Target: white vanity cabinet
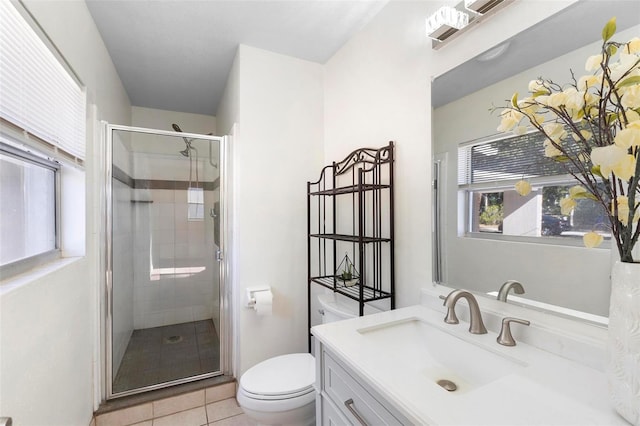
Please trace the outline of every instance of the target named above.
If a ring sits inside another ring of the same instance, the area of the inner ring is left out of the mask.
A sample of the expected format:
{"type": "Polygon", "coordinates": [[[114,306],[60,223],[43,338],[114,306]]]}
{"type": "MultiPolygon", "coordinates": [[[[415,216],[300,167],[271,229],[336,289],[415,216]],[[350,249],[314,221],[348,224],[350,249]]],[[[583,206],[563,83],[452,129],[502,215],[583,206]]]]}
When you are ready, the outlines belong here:
{"type": "Polygon", "coordinates": [[[317,426],[342,425],[370,425],[406,425],[411,424],[406,417],[392,407],[378,394],[366,385],[365,381],[363,380],[347,366],[340,362],[338,357],[318,341],[316,345],[316,385],[318,393],[316,403],[317,426]]]}

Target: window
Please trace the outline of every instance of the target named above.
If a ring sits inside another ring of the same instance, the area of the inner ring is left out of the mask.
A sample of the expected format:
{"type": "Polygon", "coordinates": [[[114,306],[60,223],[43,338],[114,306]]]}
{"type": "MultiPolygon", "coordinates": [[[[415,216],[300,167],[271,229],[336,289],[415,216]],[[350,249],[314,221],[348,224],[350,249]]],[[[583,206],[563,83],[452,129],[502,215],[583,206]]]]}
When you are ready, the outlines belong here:
{"type": "Polygon", "coordinates": [[[0,3],[0,14],[2,21],[0,28],[0,88],[0,117],[44,141],[59,148],[70,158],[85,159],[86,97],[76,78],[68,72],[63,59],[56,57],[23,17],[17,8],[21,7],[19,3],[4,1],[0,3]]]}
{"type": "Polygon", "coordinates": [[[0,277],[4,279],[61,256],[75,256],[84,254],[84,174],[82,170],[85,155],[86,133],[86,95],[80,81],[37,23],[20,2],[0,2],[2,21],[0,28],[0,134],[0,277]]]}
{"type": "Polygon", "coordinates": [[[515,237],[562,237],[566,240],[582,237],[586,232],[596,229],[606,234],[607,218],[602,206],[597,202],[587,199],[581,200],[570,215],[562,215],[560,201],[568,195],[569,188],[577,183],[567,170],[564,165],[544,156],[543,137],[539,132],[532,132],[524,135],[477,141],[459,146],[458,152],[458,186],[465,196],[465,230],[468,235],[482,236],[499,235],[515,237]],[[521,196],[514,189],[514,183],[524,178],[531,183],[533,190],[528,196],[521,196]]]}
{"type": "Polygon", "coordinates": [[[16,262],[54,252],[58,250],[57,211],[58,199],[57,194],[58,164],[45,159],[0,142],[0,267],[5,267],[16,262]]]}

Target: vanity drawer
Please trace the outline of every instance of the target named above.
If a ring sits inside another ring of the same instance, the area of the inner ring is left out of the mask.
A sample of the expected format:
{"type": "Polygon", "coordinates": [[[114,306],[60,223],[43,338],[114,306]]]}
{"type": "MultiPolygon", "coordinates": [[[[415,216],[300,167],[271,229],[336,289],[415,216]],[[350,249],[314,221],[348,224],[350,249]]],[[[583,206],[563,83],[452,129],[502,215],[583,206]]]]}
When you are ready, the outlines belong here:
{"type": "Polygon", "coordinates": [[[395,417],[363,387],[355,380],[353,376],[349,373],[325,351],[323,351],[323,367],[322,388],[324,394],[326,394],[349,422],[354,425],[358,425],[365,424],[370,426],[379,425],[400,425],[404,424],[395,417]]]}
{"type": "Polygon", "coordinates": [[[342,413],[328,397],[323,396],[321,397],[322,421],[321,426],[344,426],[349,424],[350,422],[346,419],[342,413]]]}

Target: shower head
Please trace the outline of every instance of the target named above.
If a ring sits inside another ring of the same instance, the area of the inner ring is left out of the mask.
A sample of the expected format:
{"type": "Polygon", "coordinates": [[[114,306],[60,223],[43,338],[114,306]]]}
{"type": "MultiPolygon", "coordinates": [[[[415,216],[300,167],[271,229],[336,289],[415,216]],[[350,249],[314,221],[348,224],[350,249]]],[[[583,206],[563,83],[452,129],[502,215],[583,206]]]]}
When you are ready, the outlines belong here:
{"type": "MultiPolygon", "coordinates": [[[[179,151],[183,156],[188,157],[190,156],[190,150],[194,148],[191,147],[191,141],[183,136],[184,143],[185,141],[186,146],[185,150],[181,151],[179,151]]],[[[172,127],[176,132],[182,132],[181,128],[176,124],[174,123],[173,122],[172,127]]]]}

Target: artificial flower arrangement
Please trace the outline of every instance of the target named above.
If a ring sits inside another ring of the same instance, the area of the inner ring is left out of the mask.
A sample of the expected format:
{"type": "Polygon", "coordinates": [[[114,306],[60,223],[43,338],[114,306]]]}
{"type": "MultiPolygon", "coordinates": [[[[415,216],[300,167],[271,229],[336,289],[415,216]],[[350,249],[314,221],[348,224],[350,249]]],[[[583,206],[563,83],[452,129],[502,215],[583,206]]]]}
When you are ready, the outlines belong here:
{"type": "MultiPolygon", "coordinates": [[[[545,136],[544,155],[564,165],[566,170],[580,183],[569,190],[569,195],[559,203],[563,214],[570,214],[575,207],[577,198],[590,198],[601,204],[607,213],[610,230],[622,262],[635,262],[631,251],[638,242],[640,231],[640,38],[636,37],[624,44],[610,40],[616,31],[615,16],[605,26],[602,32],[603,43],[601,53],[588,58],[585,67],[589,74],[576,78],[572,71],[572,82],[564,86],[542,78],[531,81],[528,88],[530,95],[522,100],[514,93],[508,106],[501,111],[501,121],[498,131],[523,134],[532,126],[545,136]]],[[[583,240],[586,247],[596,247],[602,243],[604,237],[595,230],[584,234],[583,240]]],[[[519,195],[528,195],[532,186],[524,179],[514,186],[519,195]]]]}

